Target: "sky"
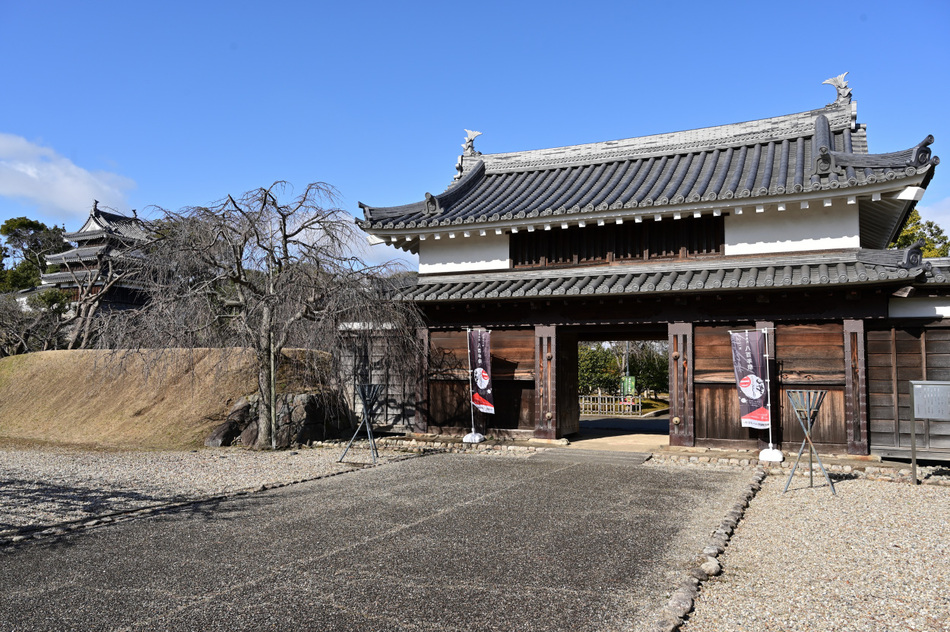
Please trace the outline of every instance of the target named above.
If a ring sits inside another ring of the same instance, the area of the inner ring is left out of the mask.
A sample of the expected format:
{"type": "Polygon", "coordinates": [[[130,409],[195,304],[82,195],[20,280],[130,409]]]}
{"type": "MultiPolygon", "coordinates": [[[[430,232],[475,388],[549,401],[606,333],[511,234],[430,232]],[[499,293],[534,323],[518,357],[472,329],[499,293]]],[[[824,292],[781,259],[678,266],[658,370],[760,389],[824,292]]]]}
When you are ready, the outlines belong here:
{"type": "MultiPolygon", "coordinates": [[[[450,185],[466,129],[482,131],[475,149],[493,153],[603,141],[765,118],[822,107],[835,99],[835,89],[822,81],[847,71],[860,122],[868,125],[870,152],[903,150],[934,134],[933,154],[950,159],[950,2],[707,2],[419,2],[178,2],[0,0],[0,201],[0,221],[22,215],[75,230],[82,224],[95,200],[122,213],[157,216],[158,210],[205,204],[284,179],[301,192],[308,182],[323,181],[338,189],[338,206],[361,218],[358,201],[381,207],[415,202],[450,185]]],[[[923,217],[950,227],[950,168],[942,164],[918,207],[923,217]]],[[[414,265],[416,259],[388,246],[376,246],[363,253],[372,263],[399,257],[414,265]]]]}

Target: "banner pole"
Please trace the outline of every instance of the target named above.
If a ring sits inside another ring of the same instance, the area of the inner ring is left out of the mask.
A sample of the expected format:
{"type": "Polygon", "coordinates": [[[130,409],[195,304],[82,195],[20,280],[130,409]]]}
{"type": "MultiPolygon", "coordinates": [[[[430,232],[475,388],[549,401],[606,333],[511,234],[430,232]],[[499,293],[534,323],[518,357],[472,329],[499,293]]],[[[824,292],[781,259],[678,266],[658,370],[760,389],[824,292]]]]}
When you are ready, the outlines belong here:
{"type": "Polygon", "coordinates": [[[472,375],[471,352],[471,329],[467,327],[466,331],[467,353],[469,390],[470,394],[469,398],[470,402],[471,424],[473,434],[476,432],[474,418],[474,395],[472,387],[472,375]]]}
{"type": "Polygon", "coordinates": [[[469,390],[470,394],[469,398],[471,417],[471,433],[463,436],[463,443],[479,443],[485,441],[485,436],[477,432],[475,427],[474,412],[475,408],[474,399],[474,392],[472,386],[473,375],[472,370],[471,337],[471,329],[467,327],[466,333],[468,368],[468,376],[469,390]]]}
{"type": "Polygon", "coordinates": [[[772,426],[774,422],[773,413],[771,406],[771,373],[769,360],[770,358],[770,352],[768,332],[768,328],[763,328],[762,332],[764,336],[765,344],[765,358],[766,380],[767,408],[769,412],[769,426],[768,430],[769,438],[769,445],[767,449],[760,451],[759,460],[770,462],[781,462],[785,459],[783,453],[779,450],[775,449],[773,442],[772,426]]]}

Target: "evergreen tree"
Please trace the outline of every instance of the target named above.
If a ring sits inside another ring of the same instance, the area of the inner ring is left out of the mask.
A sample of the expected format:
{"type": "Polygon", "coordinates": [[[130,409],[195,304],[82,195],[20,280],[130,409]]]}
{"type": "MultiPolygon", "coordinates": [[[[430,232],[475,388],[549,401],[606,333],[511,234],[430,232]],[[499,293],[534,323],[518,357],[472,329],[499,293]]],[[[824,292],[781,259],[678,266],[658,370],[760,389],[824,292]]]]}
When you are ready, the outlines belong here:
{"type": "Polygon", "coordinates": [[[945,257],[950,256],[950,241],[940,226],[931,220],[923,221],[918,211],[914,208],[909,215],[904,228],[891,246],[895,248],[904,249],[923,239],[924,244],[922,251],[923,257],[945,257]]]}
{"type": "Polygon", "coordinates": [[[64,230],[59,227],[49,227],[41,222],[24,217],[7,219],[0,227],[0,234],[5,240],[5,245],[0,247],[0,257],[3,261],[10,260],[11,264],[8,268],[0,262],[0,292],[6,292],[38,286],[40,282],[40,276],[46,270],[45,255],[61,252],[69,248],[69,244],[63,240],[64,230]]]}

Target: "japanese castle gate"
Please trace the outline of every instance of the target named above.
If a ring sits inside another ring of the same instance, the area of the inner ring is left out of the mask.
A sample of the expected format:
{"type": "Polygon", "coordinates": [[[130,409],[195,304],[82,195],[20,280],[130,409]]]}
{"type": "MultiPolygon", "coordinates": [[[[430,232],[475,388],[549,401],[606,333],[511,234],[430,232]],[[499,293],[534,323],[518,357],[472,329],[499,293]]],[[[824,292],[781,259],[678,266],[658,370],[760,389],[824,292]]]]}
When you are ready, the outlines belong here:
{"type": "MultiPolygon", "coordinates": [[[[469,132],[454,181],[445,192],[399,208],[360,205],[366,218],[359,225],[376,239],[419,255],[419,279],[404,295],[418,304],[426,319],[427,362],[414,399],[414,414],[403,425],[414,432],[467,433],[468,418],[465,327],[492,329],[492,367],[497,415],[480,417],[487,434],[555,439],[578,431],[577,341],[665,337],[669,341],[671,445],[758,447],[763,432],[740,427],[728,330],[767,327],[775,360],[772,377],[775,433],[786,447],[801,442],[801,431],[784,394],[785,389],[818,388],[828,391],[813,438],[820,449],[834,452],[903,454],[909,444],[909,380],[950,380],[950,260],[922,260],[919,250],[887,250],[926,188],[939,161],[930,152],[931,136],[903,152],[869,154],[865,126],[858,123],[848,84],[836,78],[837,101],[817,110],[742,123],[601,143],[490,155],[474,151],[475,132],[469,132]]],[[[937,428],[930,450],[950,449],[950,429],[937,428]]]]}

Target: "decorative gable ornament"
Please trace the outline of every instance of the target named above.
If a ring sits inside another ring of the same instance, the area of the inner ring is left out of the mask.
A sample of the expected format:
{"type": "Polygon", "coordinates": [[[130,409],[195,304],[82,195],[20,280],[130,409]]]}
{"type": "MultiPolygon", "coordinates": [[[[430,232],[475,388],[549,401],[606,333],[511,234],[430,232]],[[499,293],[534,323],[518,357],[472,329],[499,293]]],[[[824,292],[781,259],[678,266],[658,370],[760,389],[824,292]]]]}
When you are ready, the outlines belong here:
{"type": "Polygon", "coordinates": [[[851,103],[851,96],[852,92],[845,78],[848,72],[844,73],[826,80],[821,83],[831,85],[837,89],[837,97],[835,101],[827,106],[831,107],[842,104],[847,104],[851,103]]]}
{"type": "Polygon", "coordinates": [[[463,149],[463,156],[472,157],[480,156],[481,152],[476,151],[474,148],[474,139],[483,134],[479,131],[474,131],[465,129],[466,135],[466,139],[462,145],[463,149]]]}
{"type": "Polygon", "coordinates": [[[919,240],[904,250],[903,259],[899,265],[899,267],[910,270],[913,269],[921,269],[928,271],[932,271],[932,264],[923,260],[922,248],[925,244],[924,240],[919,240]]]}

